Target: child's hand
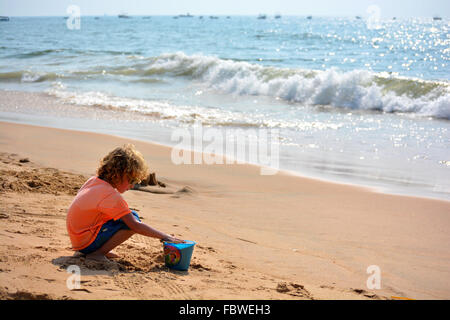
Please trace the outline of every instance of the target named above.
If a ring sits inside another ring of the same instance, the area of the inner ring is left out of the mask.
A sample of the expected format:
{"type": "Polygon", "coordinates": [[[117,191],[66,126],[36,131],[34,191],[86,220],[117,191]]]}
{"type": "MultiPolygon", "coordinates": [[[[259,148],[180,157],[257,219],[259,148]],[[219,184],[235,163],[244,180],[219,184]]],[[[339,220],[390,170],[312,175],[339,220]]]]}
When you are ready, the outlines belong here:
{"type": "Polygon", "coordinates": [[[161,242],[178,243],[185,243],[185,241],[171,236],[167,236],[169,237],[166,237],[160,240],[161,242]]]}

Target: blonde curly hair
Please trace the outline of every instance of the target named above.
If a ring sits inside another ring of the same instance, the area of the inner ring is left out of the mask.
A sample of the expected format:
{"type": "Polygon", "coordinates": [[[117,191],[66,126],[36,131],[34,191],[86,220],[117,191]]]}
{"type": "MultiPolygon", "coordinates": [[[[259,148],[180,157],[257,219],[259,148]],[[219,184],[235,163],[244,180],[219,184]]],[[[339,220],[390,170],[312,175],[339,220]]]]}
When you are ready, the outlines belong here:
{"type": "Polygon", "coordinates": [[[134,184],[139,183],[147,178],[149,173],[148,167],[141,153],[135,149],[135,146],[131,144],[126,144],[121,147],[118,147],[112,151],[101,160],[97,172],[97,176],[101,179],[108,182],[114,187],[115,187],[121,183],[124,176],[127,177],[130,184],[134,184]]]}

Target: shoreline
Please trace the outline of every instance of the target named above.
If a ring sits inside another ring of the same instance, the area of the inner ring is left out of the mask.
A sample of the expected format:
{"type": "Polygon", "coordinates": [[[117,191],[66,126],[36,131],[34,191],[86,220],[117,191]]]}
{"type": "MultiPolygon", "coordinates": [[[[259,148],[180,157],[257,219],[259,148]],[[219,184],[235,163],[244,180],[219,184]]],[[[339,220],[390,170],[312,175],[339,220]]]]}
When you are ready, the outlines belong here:
{"type": "MultiPolygon", "coordinates": [[[[145,125],[145,117],[137,113],[119,109],[111,113],[110,109],[103,107],[93,109],[87,106],[68,104],[64,103],[57,98],[45,92],[36,92],[1,90],[6,95],[3,99],[4,104],[0,121],[64,129],[63,123],[71,123],[69,129],[86,132],[101,133],[123,138],[128,138],[172,148],[176,145],[170,138],[169,132],[163,132],[166,125],[153,121],[149,122],[149,125],[145,125]],[[127,116],[125,117],[139,126],[139,121],[144,121],[139,130],[144,130],[144,134],[135,134],[131,127],[124,127],[119,130],[114,128],[115,122],[119,127],[123,118],[122,114],[127,116]],[[25,109],[25,114],[17,114],[17,100],[20,107],[25,109]],[[29,101],[33,99],[42,99],[35,103],[29,101]],[[90,116],[94,116],[94,120],[90,120],[90,116]],[[100,124],[97,129],[96,124],[100,124]]],[[[303,178],[313,179],[325,182],[364,188],[381,194],[411,197],[416,197],[434,200],[450,201],[447,194],[438,189],[431,191],[431,186],[427,185],[427,189],[418,189],[420,181],[415,182],[418,186],[411,186],[407,181],[399,181],[389,182],[389,172],[385,172],[387,178],[382,178],[378,181],[365,177],[365,171],[348,176],[332,173],[332,171],[323,173],[313,171],[311,165],[303,165],[296,169],[286,168],[276,169],[287,174],[303,178]]],[[[260,167],[265,167],[261,164],[248,162],[247,156],[244,162],[260,167]]],[[[200,152],[192,149],[186,149],[192,153],[200,152]]],[[[219,154],[218,157],[227,157],[219,154]]],[[[361,168],[355,170],[367,170],[361,168]]]]}
{"type": "MultiPolygon", "coordinates": [[[[446,231],[450,225],[449,203],[445,201],[379,194],[361,188],[330,183],[278,173],[274,176],[262,177],[255,165],[207,165],[175,166],[170,161],[170,148],[149,143],[102,134],[0,122],[0,139],[3,152],[29,158],[37,166],[54,168],[88,176],[94,172],[98,159],[116,145],[131,141],[141,151],[158,178],[175,190],[186,188],[189,192],[162,195],[133,191],[125,192],[125,199],[152,225],[187,239],[196,240],[200,248],[193,253],[196,259],[187,277],[162,270],[142,272],[137,275],[146,279],[148,293],[141,292],[144,298],[174,299],[152,289],[153,277],[173,277],[172,282],[182,286],[191,297],[201,299],[240,299],[247,297],[258,299],[388,299],[393,296],[417,299],[448,299],[450,295],[449,270],[449,236],[446,231]],[[370,290],[366,287],[367,267],[378,264],[382,273],[382,290],[370,290]],[[300,284],[308,293],[298,289],[300,284]]],[[[70,256],[64,226],[64,212],[73,196],[32,195],[24,198],[25,193],[0,193],[5,200],[3,211],[11,214],[16,206],[27,212],[26,219],[36,219],[49,228],[42,220],[45,203],[56,202],[60,212],[58,220],[49,220],[58,225],[50,240],[37,238],[42,247],[48,247],[50,243],[58,241],[48,253],[36,248],[34,255],[42,256],[37,270],[19,268],[21,259],[0,262],[0,269],[9,271],[0,273],[0,285],[21,290],[24,283],[17,280],[26,275],[29,283],[39,292],[43,270],[54,276],[57,267],[49,261],[70,256]]],[[[9,234],[8,229],[17,230],[21,220],[21,210],[0,231],[2,256],[20,257],[21,251],[27,252],[31,235],[25,232],[9,234]]],[[[129,263],[139,256],[138,247],[158,253],[160,247],[153,240],[138,238],[130,243],[133,252],[121,251],[129,263]]],[[[64,273],[60,272],[54,281],[43,288],[59,297],[67,293],[64,273]]],[[[87,288],[92,294],[69,292],[69,296],[79,299],[97,298],[102,286],[87,288]]],[[[85,276],[92,281],[105,281],[109,286],[116,275],[94,275],[88,267],[85,276]]],[[[110,297],[125,298],[120,288],[115,287],[118,292],[110,297]]],[[[128,274],[118,274],[128,282],[132,280],[128,274]]]]}
{"type": "MultiPolygon", "coordinates": [[[[437,197],[420,195],[418,194],[409,194],[406,192],[395,191],[391,190],[386,187],[365,185],[354,182],[347,182],[334,180],[320,177],[286,169],[278,169],[261,165],[261,164],[246,162],[243,164],[257,167],[259,169],[264,168],[273,169],[282,174],[300,178],[303,179],[310,179],[325,183],[346,186],[357,188],[370,192],[394,196],[414,198],[419,198],[423,199],[450,202],[450,199],[445,199],[437,197]]],[[[57,129],[75,131],[98,134],[103,134],[122,139],[131,139],[133,140],[156,145],[161,147],[173,149],[173,146],[159,142],[136,138],[132,138],[111,133],[95,132],[87,130],[64,129],[64,128],[31,124],[26,122],[14,121],[8,121],[0,118],[0,122],[22,125],[27,125],[45,128],[57,129]]],[[[196,151],[192,149],[184,149],[192,154],[197,153],[207,154],[208,153],[196,151]]],[[[220,154],[215,156],[225,158],[227,157],[220,154]]],[[[236,164],[237,160],[231,164],[236,164]]],[[[204,166],[204,163],[200,164],[204,166]]]]}
{"type": "MultiPolygon", "coordinates": [[[[245,162],[239,164],[236,160],[229,165],[241,165],[255,167],[258,171],[262,168],[275,169],[278,174],[294,177],[301,179],[311,180],[326,184],[329,184],[360,189],[362,191],[380,194],[380,195],[404,197],[409,198],[413,198],[446,202],[450,202],[450,200],[430,197],[397,193],[393,193],[388,190],[383,191],[384,188],[357,184],[358,183],[334,181],[310,175],[303,174],[292,170],[282,169],[278,169],[261,165],[256,163],[245,162]]],[[[79,132],[97,134],[108,136],[119,139],[131,140],[164,148],[171,149],[174,147],[173,146],[158,142],[145,140],[146,139],[132,138],[116,134],[90,131],[84,130],[67,129],[56,127],[52,127],[12,121],[0,120],[0,124],[5,123],[21,126],[27,126],[61,130],[65,130],[71,132],[79,132]]],[[[204,155],[209,153],[196,151],[192,149],[182,149],[191,153],[193,158],[195,153],[204,155]]],[[[225,159],[223,164],[213,164],[220,166],[227,166],[225,159]]],[[[226,156],[220,154],[215,156],[226,159],[226,156]]],[[[201,164],[188,164],[191,165],[198,165],[203,166],[208,165],[202,162],[201,164]]]]}

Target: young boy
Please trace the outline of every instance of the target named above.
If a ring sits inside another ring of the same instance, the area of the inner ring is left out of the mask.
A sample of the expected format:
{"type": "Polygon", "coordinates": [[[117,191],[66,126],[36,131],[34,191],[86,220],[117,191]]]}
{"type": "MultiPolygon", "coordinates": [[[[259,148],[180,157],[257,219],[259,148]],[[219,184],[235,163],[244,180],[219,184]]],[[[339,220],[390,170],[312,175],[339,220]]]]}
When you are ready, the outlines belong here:
{"type": "Polygon", "coordinates": [[[116,247],[136,233],[147,236],[157,238],[163,241],[179,243],[183,241],[159,231],[141,222],[137,213],[129,209],[128,205],[121,195],[148,176],[148,168],[142,154],[136,150],[133,145],[129,144],[116,148],[102,159],[97,170],[97,176],[92,177],[81,187],[69,208],[66,223],[73,250],[86,254],[87,258],[106,261],[110,258],[119,257],[110,251],[116,247]]]}

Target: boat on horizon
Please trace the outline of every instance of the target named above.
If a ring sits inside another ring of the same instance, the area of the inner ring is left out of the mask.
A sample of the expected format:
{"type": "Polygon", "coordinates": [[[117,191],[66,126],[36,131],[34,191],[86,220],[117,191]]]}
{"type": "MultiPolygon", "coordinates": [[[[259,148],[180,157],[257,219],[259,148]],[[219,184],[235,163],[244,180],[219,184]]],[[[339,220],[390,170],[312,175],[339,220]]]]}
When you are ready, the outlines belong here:
{"type": "Polygon", "coordinates": [[[118,18],[130,18],[130,16],[129,15],[125,13],[122,13],[118,15],[118,18]]]}
{"type": "Polygon", "coordinates": [[[189,14],[189,13],[185,14],[182,14],[178,15],[178,17],[183,18],[191,18],[195,16],[189,14]]]}
{"type": "Polygon", "coordinates": [[[0,16],[0,21],[8,21],[11,19],[9,17],[5,16],[0,16]]]}
{"type": "Polygon", "coordinates": [[[276,19],[280,19],[281,18],[281,14],[277,14],[273,17],[276,19]]]}
{"type": "Polygon", "coordinates": [[[307,16],[307,19],[310,20],[312,19],[312,16],[307,16]]]}
{"type": "Polygon", "coordinates": [[[267,15],[263,14],[259,14],[261,15],[258,15],[257,19],[266,19],[267,17],[267,15]]]}
{"type": "Polygon", "coordinates": [[[434,22],[435,21],[439,21],[442,20],[442,17],[436,15],[436,16],[433,17],[434,22]]]}

